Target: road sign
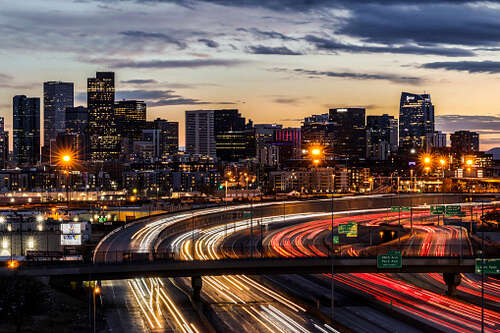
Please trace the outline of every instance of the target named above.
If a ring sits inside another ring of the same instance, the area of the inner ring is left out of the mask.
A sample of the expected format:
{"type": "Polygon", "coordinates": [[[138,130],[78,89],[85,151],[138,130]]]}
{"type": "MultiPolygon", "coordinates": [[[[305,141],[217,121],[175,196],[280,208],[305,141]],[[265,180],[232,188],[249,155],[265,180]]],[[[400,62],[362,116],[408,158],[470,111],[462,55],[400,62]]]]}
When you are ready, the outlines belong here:
{"type": "Polygon", "coordinates": [[[333,237],[333,244],[339,244],[339,236],[335,235],[333,237]]]}
{"type": "MultiPolygon", "coordinates": [[[[484,259],[484,273],[487,274],[500,274],[500,259],[484,259]]],[[[475,272],[478,273],[482,273],[483,261],[483,259],[476,259],[475,262],[475,272]]]]}
{"type": "Polygon", "coordinates": [[[430,213],[434,215],[446,214],[445,213],[445,206],[441,205],[437,205],[439,206],[431,206],[430,209],[430,213]]]}
{"type": "Polygon", "coordinates": [[[382,254],[377,256],[377,268],[401,268],[402,266],[402,256],[400,251],[390,251],[386,254],[382,254]]]}
{"type": "Polygon", "coordinates": [[[243,218],[251,218],[252,216],[252,215],[251,211],[244,211],[243,214],[243,218]]]}
{"type": "Polygon", "coordinates": [[[352,222],[348,222],[350,223],[340,224],[339,223],[338,229],[338,233],[341,234],[346,234],[348,238],[349,237],[357,237],[357,224],[352,222]]]}
{"type": "Polygon", "coordinates": [[[346,235],[348,237],[357,237],[358,235],[357,230],[358,232],[357,224],[351,224],[349,231],[346,235]]]}
{"type": "Polygon", "coordinates": [[[401,208],[401,212],[409,212],[411,211],[411,207],[407,206],[402,206],[401,208]]]}
{"type": "Polygon", "coordinates": [[[455,205],[450,205],[446,206],[446,215],[450,216],[454,216],[461,212],[461,206],[455,205]]]}
{"type": "Polygon", "coordinates": [[[396,213],[394,212],[398,212],[400,211],[400,207],[398,206],[392,206],[391,208],[391,212],[396,213]]]}

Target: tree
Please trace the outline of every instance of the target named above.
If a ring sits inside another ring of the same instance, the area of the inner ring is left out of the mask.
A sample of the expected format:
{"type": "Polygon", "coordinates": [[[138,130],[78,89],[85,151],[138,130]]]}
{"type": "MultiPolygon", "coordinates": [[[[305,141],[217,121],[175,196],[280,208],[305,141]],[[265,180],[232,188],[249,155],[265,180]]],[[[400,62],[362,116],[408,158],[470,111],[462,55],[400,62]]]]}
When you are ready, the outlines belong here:
{"type": "Polygon", "coordinates": [[[31,315],[35,314],[43,308],[46,292],[45,286],[39,281],[31,277],[19,276],[16,274],[10,275],[12,276],[0,278],[0,289],[2,292],[0,295],[0,316],[7,322],[13,324],[16,328],[16,332],[21,332],[22,325],[31,315]]]}

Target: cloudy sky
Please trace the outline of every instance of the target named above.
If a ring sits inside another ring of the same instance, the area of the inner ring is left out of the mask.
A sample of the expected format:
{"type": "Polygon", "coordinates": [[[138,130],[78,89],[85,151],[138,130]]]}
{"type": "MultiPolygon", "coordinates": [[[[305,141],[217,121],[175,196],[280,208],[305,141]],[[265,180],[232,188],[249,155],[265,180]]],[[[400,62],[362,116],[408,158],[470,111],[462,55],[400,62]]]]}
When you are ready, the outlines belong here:
{"type": "Polygon", "coordinates": [[[184,140],[184,110],[191,109],[234,107],[257,123],[277,122],[296,127],[303,116],[326,112],[329,106],[366,106],[368,114],[397,114],[400,91],[429,92],[436,107],[437,127],[447,132],[462,129],[472,129],[480,132],[482,150],[500,146],[500,7],[495,2],[422,0],[409,1],[387,0],[76,0],[0,0],[0,115],[5,116],[8,128],[12,120],[12,97],[18,93],[41,98],[43,80],[75,81],[77,104],[86,105],[86,79],[98,71],[111,70],[116,72],[117,98],[144,99],[148,105],[148,118],[160,117],[181,122],[181,145],[184,140]]]}

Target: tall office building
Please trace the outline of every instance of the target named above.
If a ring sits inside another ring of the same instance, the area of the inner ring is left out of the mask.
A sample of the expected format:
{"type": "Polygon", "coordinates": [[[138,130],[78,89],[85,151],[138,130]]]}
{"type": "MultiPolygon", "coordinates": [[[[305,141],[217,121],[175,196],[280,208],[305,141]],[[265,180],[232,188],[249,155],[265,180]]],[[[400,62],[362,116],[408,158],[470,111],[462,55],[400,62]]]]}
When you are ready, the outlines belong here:
{"type": "Polygon", "coordinates": [[[88,78],[87,85],[88,128],[89,142],[89,156],[92,161],[103,161],[111,159],[118,159],[120,152],[120,137],[117,131],[114,114],[114,105],[115,93],[114,76],[114,72],[97,72],[95,78],[88,78]]]}
{"type": "Polygon", "coordinates": [[[51,140],[56,140],[57,134],[65,132],[65,108],[74,106],[74,84],[71,82],[49,81],[44,83],[44,138],[44,146],[50,146],[51,140]]]}
{"type": "Polygon", "coordinates": [[[329,110],[329,117],[332,139],[332,150],[334,155],[342,159],[348,159],[353,160],[367,157],[366,156],[366,133],[365,108],[337,108],[329,110]]]}
{"type": "Polygon", "coordinates": [[[379,116],[367,116],[367,156],[369,159],[382,160],[386,160],[389,156],[397,150],[398,143],[398,139],[397,135],[398,131],[398,125],[397,120],[387,114],[384,114],[379,116]]]}
{"type": "Polygon", "coordinates": [[[408,150],[413,148],[418,149],[429,149],[431,145],[426,139],[430,134],[434,133],[435,128],[434,117],[434,105],[432,104],[430,94],[415,94],[406,92],[402,92],[400,103],[399,126],[399,147],[408,150]]]}
{"type": "Polygon", "coordinates": [[[4,121],[4,117],[0,117],[0,169],[2,169],[6,168],[9,156],[9,134],[6,130],[5,132],[4,121]]]}
{"type": "Polygon", "coordinates": [[[122,145],[128,144],[130,150],[132,147],[134,142],[142,140],[142,132],[147,129],[146,118],[146,104],[144,101],[132,100],[122,100],[114,104],[114,111],[118,134],[120,135],[122,141],[122,145]]]}
{"type": "Polygon", "coordinates": [[[39,163],[40,159],[40,98],[28,98],[23,95],[18,95],[13,98],[13,160],[19,165],[35,165],[39,163]]]}
{"type": "Polygon", "coordinates": [[[114,107],[114,111],[116,119],[121,119],[129,121],[146,121],[146,104],[144,101],[132,100],[123,100],[117,102],[114,107]]]}
{"type": "Polygon", "coordinates": [[[160,144],[159,152],[160,156],[169,155],[177,153],[179,148],[178,125],[180,124],[177,122],[171,122],[161,118],[157,118],[153,123],[155,129],[159,130],[160,135],[160,139],[159,146],[160,144]]]}
{"type": "Polygon", "coordinates": [[[194,110],[185,112],[185,131],[186,153],[190,154],[203,155],[212,157],[216,157],[216,146],[214,130],[214,120],[215,112],[212,110],[194,110]]]}
{"type": "Polygon", "coordinates": [[[303,149],[307,150],[310,146],[314,146],[318,145],[323,147],[327,150],[330,150],[332,143],[332,137],[330,134],[330,126],[329,113],[324,113],[326,114],[313,115],[304,119],[301,129],[302,143],[303,149]]]}
{"type": "Polygon", "coordinates": [[[216,155],[219,160],[236,162],[241,159],[255,157],[255,135],[253,127],[251,124],[247,127],[245,118],[241,116],[237,109],[224,109],[220,110],[214,110],[214,132],[216,144],[216,155]]]}
{"type": "Polygon", "coordinates": [[[479,134],[475,132],[468,131],[462,130],[464,131],[456,131],[450,135],[451,147],[452,152],[458,155],[469,154],[475,153],[479,152],[479,134]]]}
{"type": "Polygon", "coordinates": [[[76,133],[84,135],[86,132],[88,125],[88,109],[82,106],[78,106],[76,107],[72,107],[66,108],[65,113],[66,114],[65,119],[65,131],[71,133],[76,133]]]}

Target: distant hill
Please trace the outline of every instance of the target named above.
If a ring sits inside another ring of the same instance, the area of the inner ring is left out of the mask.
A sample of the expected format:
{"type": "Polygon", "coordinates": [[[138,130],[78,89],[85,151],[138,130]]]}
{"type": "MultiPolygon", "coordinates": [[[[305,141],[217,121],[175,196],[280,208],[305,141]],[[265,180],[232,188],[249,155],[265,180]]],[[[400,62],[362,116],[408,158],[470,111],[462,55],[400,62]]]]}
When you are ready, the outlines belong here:
{"type": "Polygon", "coordinates": [[[494,155],[493,156],[494,160],[500,160],[500,147],[495,147],[497,148],[493,148],[487,151],[486,153],[494,155]]]}

